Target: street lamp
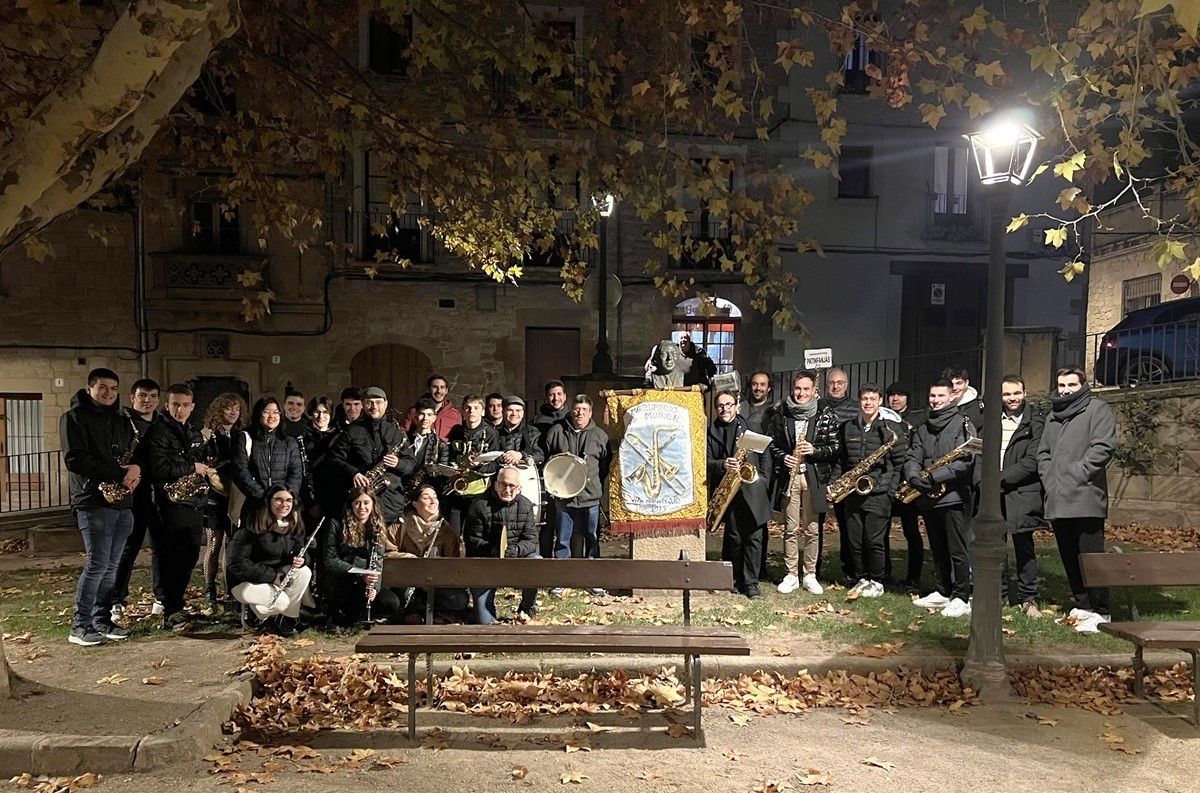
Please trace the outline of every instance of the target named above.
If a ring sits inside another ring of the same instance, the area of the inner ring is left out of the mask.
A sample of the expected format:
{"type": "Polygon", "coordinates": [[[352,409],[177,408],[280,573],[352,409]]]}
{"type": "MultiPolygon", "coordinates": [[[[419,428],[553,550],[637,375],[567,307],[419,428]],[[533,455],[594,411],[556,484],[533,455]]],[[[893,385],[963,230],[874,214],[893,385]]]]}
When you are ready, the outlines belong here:
{"type": "Polygon", "coordinates": [[[598,328],[596,348],[592,364],[592,374],[612,374],[614,369],[612,359],[609,350],[607,324],[608,299],[607,244],[607,229],[609,221],[615,210],[615,200],[613,194],[606,194],[602,196],[592,196],[592,203],[600,216],[599,243],[598,302],[598,328]]]}
{"type": "Polygon", "coordinates": [[[1001,505],[1000,472],[1001,381],[1004,365],[1003,353],[1006,261],[1005,240],[1009,200],[1014,189],[1026,183],[1041,136],[1030,126],[1014,118],[998,118],[981,131],[962,136],[970,142],[979,177],[988,197],[989,261],[987,280],[987,317],[985,339],[984,398],[981,496],[973,548],[975,583],[971,619],[971,637],[961,677],[985,698],[1007,699],[1013,696],[1003,653],[1001,590],[1001,567],[1006,554],[1005,527],[1001,505]]]}

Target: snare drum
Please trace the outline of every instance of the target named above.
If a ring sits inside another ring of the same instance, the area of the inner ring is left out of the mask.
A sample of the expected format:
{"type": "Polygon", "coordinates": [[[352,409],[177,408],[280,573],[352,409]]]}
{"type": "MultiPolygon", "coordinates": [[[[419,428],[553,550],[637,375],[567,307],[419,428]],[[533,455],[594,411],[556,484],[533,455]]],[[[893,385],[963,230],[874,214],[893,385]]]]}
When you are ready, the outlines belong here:
{"type": "Polygon", "coordinates": [[[566,500],[574,499],[586,486],[588,479],[587,463],[583,458],[567,453],[561,453],[551,457],[546,463],[543,473],[544,485],[547,492],[557,499],[566,500]]]}

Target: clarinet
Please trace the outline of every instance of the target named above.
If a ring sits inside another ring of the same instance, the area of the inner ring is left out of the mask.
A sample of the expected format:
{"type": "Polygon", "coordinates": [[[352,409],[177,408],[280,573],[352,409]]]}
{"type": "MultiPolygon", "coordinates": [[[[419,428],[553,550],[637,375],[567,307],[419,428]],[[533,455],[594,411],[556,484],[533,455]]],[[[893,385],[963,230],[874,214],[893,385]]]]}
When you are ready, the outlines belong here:
{"type": "MultiPolygon", "coordinates": [[[[274,607],[280,596],[294,581],[296,576],[298,575],[297,568],[291,567],[285,575],[281,582],[275,589],[267,606],[269,609],[274,607]]],[[[303,557],[317,537],[326,518],[322,517],[317,526],[302,547],[297,555],[303,557]]]]}
{"type": "MultiPolygon", "coordinates": [[[[382,545],[378,542],[378,538],[373,538],[369,556],[368,568],[378,576],[381,572],[383,561],[383,556],[382,545]]],[[[366,606],[366,622],[368,625],[372,623],[371,612],[372,604],[378,583],[378,578],[376,584],[367,584],[365,588],[366,606]]]]}

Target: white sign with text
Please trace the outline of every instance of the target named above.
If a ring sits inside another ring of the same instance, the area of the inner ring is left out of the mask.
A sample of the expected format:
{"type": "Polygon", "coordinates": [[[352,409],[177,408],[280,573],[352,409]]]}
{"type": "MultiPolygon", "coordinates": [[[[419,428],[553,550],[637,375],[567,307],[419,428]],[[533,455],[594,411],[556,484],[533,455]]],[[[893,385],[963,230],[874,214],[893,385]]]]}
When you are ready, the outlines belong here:
{"type": "Polygon", "coordinates": [[[832,348],[821,348],[817,349],[809,349],[804,351],[804,364],[806,369],[827,369],[832,367],[833,356],[832,355],[832,348]]]}

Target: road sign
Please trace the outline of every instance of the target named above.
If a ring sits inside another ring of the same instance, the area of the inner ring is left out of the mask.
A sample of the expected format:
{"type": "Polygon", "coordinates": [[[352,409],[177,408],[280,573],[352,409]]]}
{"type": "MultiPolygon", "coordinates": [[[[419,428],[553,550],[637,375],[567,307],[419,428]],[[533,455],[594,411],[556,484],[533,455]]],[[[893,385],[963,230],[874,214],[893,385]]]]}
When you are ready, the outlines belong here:
{"type": "Polygon", "coordinates": [[[945,305],[946,297],[946,283],[932,283],[931,287],[930,304],[940,306],[945,305]]]}
{"type": "Polygon", "coordinates": [[[821,348],[815,349],[805,350],[804,357],[804,364],[806,369],[827,369],[832,367],[832,348],[821,348]]]}
{"type": "Polygon", "coordinates": [[[1187,293],[1191,286],[1192,280],[1186,275],[1181,273],[1174,276],[1170,284],[1171,291],[1175,294],[1180,295],[1187,293]]]}

